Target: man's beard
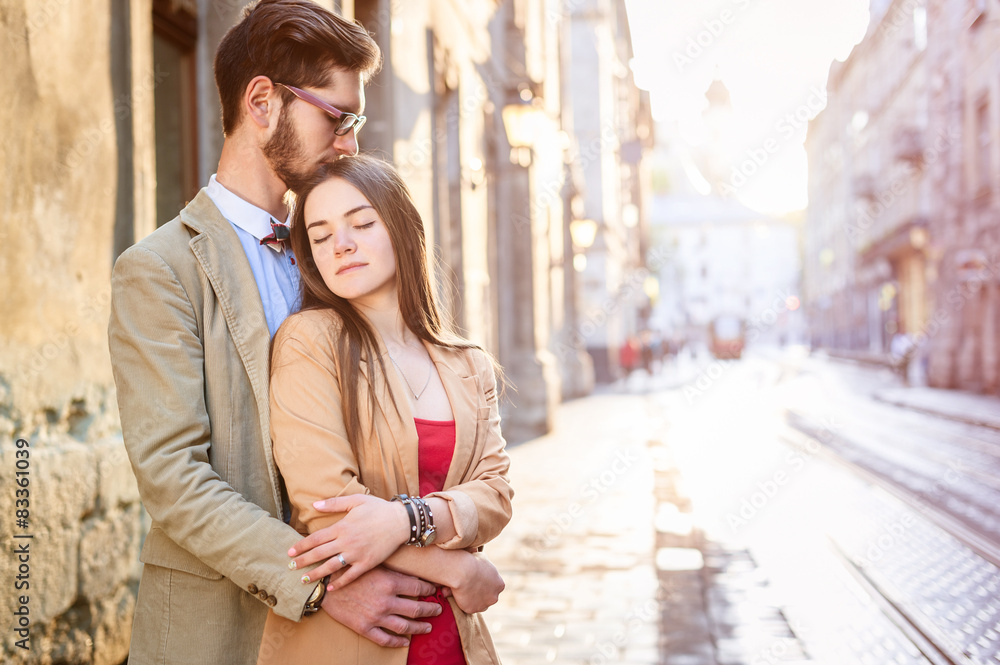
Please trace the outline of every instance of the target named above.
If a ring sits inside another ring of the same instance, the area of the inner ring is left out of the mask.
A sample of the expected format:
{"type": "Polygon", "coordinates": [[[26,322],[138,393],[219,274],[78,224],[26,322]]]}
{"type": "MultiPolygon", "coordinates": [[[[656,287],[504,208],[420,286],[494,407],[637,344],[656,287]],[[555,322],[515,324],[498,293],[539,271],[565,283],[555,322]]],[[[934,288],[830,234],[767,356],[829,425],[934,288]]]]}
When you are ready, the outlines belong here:
{"type": "Polygon", "coordinates": [[[275,132],[262,148],[262,152],[274,172],[288,188],[294,192],[300,190],[310,179],[313,173],[303,173],[294,166],[300,159],[304,149],[289,115],[283,110],[280,114],[275,132]]]}

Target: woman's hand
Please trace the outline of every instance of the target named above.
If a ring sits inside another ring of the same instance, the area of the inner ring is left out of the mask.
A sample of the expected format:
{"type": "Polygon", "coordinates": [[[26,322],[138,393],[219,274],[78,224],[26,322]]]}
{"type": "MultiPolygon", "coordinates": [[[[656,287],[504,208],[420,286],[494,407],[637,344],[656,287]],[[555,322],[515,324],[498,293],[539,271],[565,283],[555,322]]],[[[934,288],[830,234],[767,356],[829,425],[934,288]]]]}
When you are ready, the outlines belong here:
{"type": "Polygon", "coordinates": [[[327,559],[325,563],[310,572],[310,579],[314,581],[343,568],[344,573],[331,582],[329,590],[339,590],[384,561],[409,539],[410,524],[404,505],[399,502],[390,502],[371,495],[355,494],[316,502],[313,507],[326,513],[347,513],[339,522],[316,532],[296,544],[289,552],[296,569],[327,559]],[[338,554],[348,563],[346,568],[341,564],[338,554]]]}
{"type": "Polygon", "coordinates": [[[470,614],[484,611],[498,601],[499,595],[505,588],[505,584],[496,567],[480,553],[474,553],[462,558],[462,564],[459,568],[458,583],[451,586],[450,591],[459,607],[465,612],[470,614]]]}

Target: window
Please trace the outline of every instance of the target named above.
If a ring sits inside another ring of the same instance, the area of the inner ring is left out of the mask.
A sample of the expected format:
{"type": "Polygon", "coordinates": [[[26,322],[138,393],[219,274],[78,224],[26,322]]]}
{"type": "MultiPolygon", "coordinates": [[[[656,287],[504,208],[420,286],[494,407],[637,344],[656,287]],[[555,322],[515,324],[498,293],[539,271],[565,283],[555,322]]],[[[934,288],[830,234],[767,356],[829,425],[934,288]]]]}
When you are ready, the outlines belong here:
{"type": "Polygon", "coordinates": [[[197,192],[200,184],[198,172],[196,85],[194,52],[197,36],[197,18],[184,3],[173,0],[153,0],[153,61],[159,82],[155,90],[156,204],[157,226],[175,218],[179,211],[197,192]]]}

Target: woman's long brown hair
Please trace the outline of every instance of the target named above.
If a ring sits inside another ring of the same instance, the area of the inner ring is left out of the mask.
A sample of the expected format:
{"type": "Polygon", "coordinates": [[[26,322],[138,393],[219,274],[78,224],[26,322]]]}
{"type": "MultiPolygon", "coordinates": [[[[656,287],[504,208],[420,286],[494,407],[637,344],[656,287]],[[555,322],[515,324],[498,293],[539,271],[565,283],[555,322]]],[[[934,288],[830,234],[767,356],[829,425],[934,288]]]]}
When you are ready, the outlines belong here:
{"type": "MultiPolygon", "coordinates": [[[[420,339],[439,346],[451,348],[482,348],[456,335],[450,325],[441,317],[431,283],[423,222],[401,177],[392,165],[371,156],[360,155],[341,159],[321,167],[307,185],[297,192],[290,235],[291,245],[298,262],[301,276],[302,310],[321,309],[334,311],[342,324],[343,344],[335,350],[340,368],[339,377],[347,433],[352,446],[356,446],[362,434],[357,387],[361,385],[360,364],[362,357],[368,359],[369,377],[368,399],[373,414],[377,407],[374,389],[375,369],[386,377],[385,364],[379,352],[376,334],[367,320],[349,301],[334,294],[325,283],[313,259],[304,217],[305,202],[312,191],[320,184],[334,178],[341,178],[359,190],[373,207],[387,228],[395,256],[397,290],[401,314],[408,329],[420,339]]],[[[398,405],[386,379],[385,384],[398,414],[398,405]]],[[[493,361],[495,371],[500,375],[499,366],[493,361]]]]}

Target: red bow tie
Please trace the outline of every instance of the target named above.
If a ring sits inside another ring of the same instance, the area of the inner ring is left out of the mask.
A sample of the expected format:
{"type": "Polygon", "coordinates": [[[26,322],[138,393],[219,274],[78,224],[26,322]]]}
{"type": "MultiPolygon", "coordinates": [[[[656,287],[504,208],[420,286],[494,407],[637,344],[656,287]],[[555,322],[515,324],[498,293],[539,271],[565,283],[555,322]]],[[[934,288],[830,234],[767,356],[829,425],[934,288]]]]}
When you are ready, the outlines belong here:
{"type": "Polygon", "coordinates": [[[284,247],[284,243],[288,242],[290,237],[290,231],[287,225],[274,222],[271,222],[272,234],[260,240],[260,245],[278,245],[279,249],[284,247]]]}

